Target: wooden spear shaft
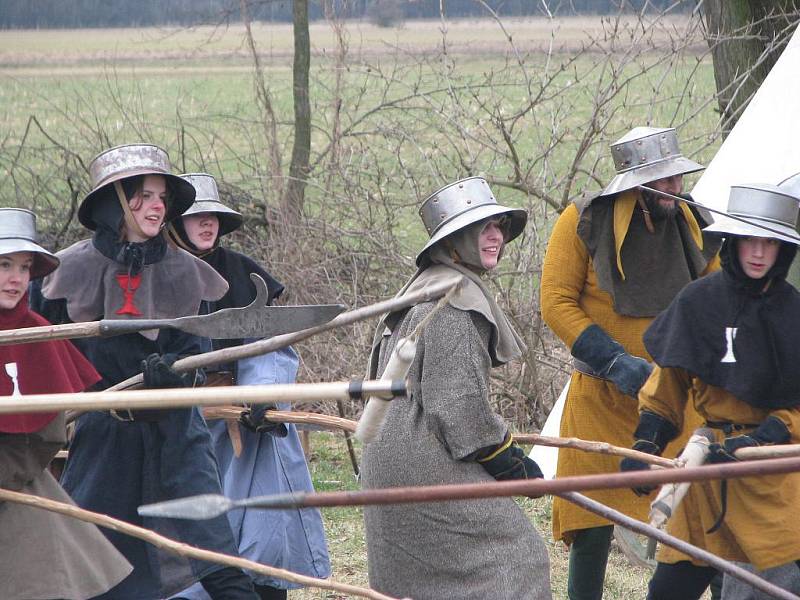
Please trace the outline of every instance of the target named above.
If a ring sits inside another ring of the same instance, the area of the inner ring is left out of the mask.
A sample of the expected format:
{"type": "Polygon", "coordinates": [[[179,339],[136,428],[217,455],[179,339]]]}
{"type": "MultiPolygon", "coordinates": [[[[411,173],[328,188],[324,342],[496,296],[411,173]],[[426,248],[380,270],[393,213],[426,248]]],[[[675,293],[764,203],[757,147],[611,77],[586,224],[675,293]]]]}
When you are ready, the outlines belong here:
{"type": "Polygon", "coordinates": [[[158,409],[195,406],[212,406],[234,401],[248,403],[265,403],[315,401],[330,399],[375,396],[391,397],[405,392],[405,382],[365,381],[293,384],[277,384],[246,386],[163,389],[142,389],[123,391],[111,391],[13,396],[0,396],[0,414],[35,412],[50,412],[71,409],[83,411],[121,409],[158,409]]]}
{"type": "Polygon", "coordinates": [[[646,535],[691,557],[706,563],[717,569],[741,580],[755,588],[760,590],[776,598],[788,600],[800,600],[798,596],[773,584],[750,572],[701,548],[697,547],[654,527],[631,518],[601,503],[576,492],[564,492],[556,495],[585,509],[635,532],[646,535]]]}
{"type": "MultiPolygon", "coordinates": [[[[677,466],[673,460],[651,455],[646,453],[626,448],[617,447],[604,442],[587,441],[576,438],[564,438],[543,436],[536,434],[514,434],[514,439],[519,442],[559,447],[566,447],[588,452],[595,452],[635,458],[653,465],[670,468],[677,466]]],[[[284,423],[303,423],[318,425],[322,427],[354,433],[357,426],[357,421],[325,415],[303,412],[268,410],[265,414],[265,419],[275,422],[284,423]]],[[[204,409],[204,416],[208,419],[231,418],[237,419],[245,409],[233,406],[226,407],[209,407],[204,409]]],[[[800,455],[800,445],[797,450],[800,455]]]]}
{"type": "Polygon", "coordinates": [[[619,489],[661,485],[672,482],[699,481],[790,473],[800,471],[800,457],[792,457],[723,464],[704,465],[700,467],[664,469],[567,477],[549,480],[538,479],[446,485],[389,488],[355,491],[283,494],[250,499],[251,505],[263,508],[295,508],[395,504],[513,496],[535,497],[550,494],[601,489],[619,489]]]}
{"type": "MultiPolygon", "coordinates": [[[[277,423],[291,423],[316,426],[328,429],[347,431],[351,433],[355,433],[356,422],[351,420],[323,414],[297,411],[266,410],[265,415],[266,420],[277,423]]],[[[238,419],[245,408],[233,406],[222,406],[218,407],[205,407],[203,412],[205,419],[238,419]]]]}
{"type": "Polygon", "coordinates": [[[171,553],[191,558],[244,569],[275,578],[311,587],[331,590],[342,593],[375,600],[397,600],[391,597],[370,589],[307,576],[283,569],[268,566],[249,560],[198,548],[170,539],[145,528],[133,525],[106,515],[82,509],[76,506],[33,495],[16,492],[0,488],[0,500],[13,502],[57,513],[101,526],[145,541],[171,553]]]}
{"type": "Polygon", "coordinates": [[[521,443],[563,448],[567,448],[590,452],[634,458],[649,464],[666,468],[676,467],[675,460],[656,456],[628,448],[618,447],[605,442],[583,440],[578,438],[568,438],[544,436],[537,434],[514,434],[514,439],[521,443]]]}
{"type": "MultiPolygon", "coordinates": [[[[634,458],[653,465],[668,468],[679,467],[674,459],[667,459],[631,449],[619,447],[603,442],[590,441],[577,438],[548,437],[537,434],[515,433],[513,438],[521,443],[570,448],[586,452],[594,452],[634,458]]],[[[356,421],[317,413],[290,411],[267,410],[265,414],[267,420],[280,423],[293,423],[314,425],[328,429],[341,430],[353,433],[357,426],[356,421]]],[[[783,445],[750,447],[737,450],[735,456],[741,460],[762,460],[773,458],[800,456],[800,444],[787,444],[783,445]]],[[[207,419],[230,418],[237,419],[245,408],[233,406],[205,407],[204,414],[207,419]]]]}
{"type": "MultiPolygon", "coordinates": [[[[171,367],[178,371],[185,371],[228,363],[278,350],[306,339],[314,335],[370,318],[397,311],[410,306],[439,298],[461,283],[464,277],[460,277],[427,286],[418,291],[340,314],[328,323],[300,331],[282,335],[244,345],[192,356],[176,361],[171,367]]],[[[143,383],[142,375],[138,374],[113,386],[108,390],[122,390],[143,383]]]]}

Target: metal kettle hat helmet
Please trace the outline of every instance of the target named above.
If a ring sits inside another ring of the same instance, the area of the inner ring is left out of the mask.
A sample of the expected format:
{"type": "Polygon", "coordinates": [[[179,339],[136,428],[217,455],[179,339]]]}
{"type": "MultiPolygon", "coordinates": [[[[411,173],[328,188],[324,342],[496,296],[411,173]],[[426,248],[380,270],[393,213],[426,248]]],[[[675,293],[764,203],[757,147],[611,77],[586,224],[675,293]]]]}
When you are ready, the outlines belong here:
{"type": "Polygon", "coordinates": [[[94,157],[89,167],[92,189],[81,202],[78,211],[78,218],[81,224],[93,231],[98,227],[92,215],[95,205],[104,199],[106,188],[115,182],[138,175],[161,175],[166,179],[172,193],[165,217],[165,223],[179,216],[190,207],[195,197],[195,190],[190,182],[172,173],[168,153],[160,147],[150,144],[128,144],[114,147],[106,150],[94,157]]]}
{"type": "Polygon", "coordinates": [[[46,276],[57,268],[61,261],[56,256],[39,245],[36,227],[36,215],[29,210],[18,208],[0,208],[0,256],[17,252],[31,252],[34,259],[30,276],[32,280],[46,276]]]}
{"type": "Polygon", "coordinates": [[[481,177],[469,177],[447,185],[430,195],[418,210],[430,238],[416,258],[416,263],[419,267],[427,251],[438,242],[453,233],[481,220],[494,216],[506,215],[509,221],[505,243],[510,242],[521,234],[527,221],[527,210],[507,207],[498,204],[486,180],[481,177]]]}
{"type": "Polygon", "coordinates": [[[222,236],[239,228],[243,222],[242,214],[226,206],[221,202],[215,177],[205,173],[188,173],[180,176],[194,186],[196,193],[194,203],[183,213],[182,217],[202,213],[214,213],[219,221],[219,229],[218,236],[222,236]]]}
{"type": "Polygon", "coordinates": [[[800,237],[797,230],[797,221],[800,208],[800,199],[787,188],[768,184],[744,184],[731,186],[727,212],[732,215],[745,219],[750,222],[723,218],[704,228],[704,231],[743,236],[773,238],[800,246],[800,237]],[[762,223],[767,229],[757,226],[762,223]]]}
{"type": "Polygon", "coordinates": [[[636,127],[610,146],[617,174],[600,194],[604,196],[622,192],[663,178],[695,172],[704,169],[703,165],[688,159],[681,154],[675,128],[636,127]]]}

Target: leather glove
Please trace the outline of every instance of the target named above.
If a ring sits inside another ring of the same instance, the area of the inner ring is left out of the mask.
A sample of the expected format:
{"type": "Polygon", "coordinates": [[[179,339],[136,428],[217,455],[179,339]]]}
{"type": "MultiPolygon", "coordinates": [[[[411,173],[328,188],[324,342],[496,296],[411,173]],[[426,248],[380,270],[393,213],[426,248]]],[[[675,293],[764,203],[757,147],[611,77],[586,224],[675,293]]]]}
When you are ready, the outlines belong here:
{"type": "Polygon", "coordinates": [[[255,433],[267,433],[276,437],[286,437],[288,434],[288,429],[285,424],[269,421],[264,418],[265,411],[261,410],[254,413],[252,409],[247,409],[240,414],[239,423],[247,429],[255,433]]]}
{"type": "Polygon", "coordinates": [[[645,359],[628,354],[622,345],[609,336],[605,331],[596,324],[592,324],[579,335],[572,347],[571,352],[572,356],[589,365],[599,376],[607,379],[616,385],[621,392],[629,396],[636,397],[639,390],[649,376],[653,369],[653,365],[645,359]]]}
{"type": "Polygon", "coordinates": [[[738,461],[734,453],[741,448],[781,444],[789,442],[791,435],[786,425],[778,418],[774,416],[769,416],[754,430],[749,434],[740,434],[727,437],[720,443],[714,443],[709,446],[709,452],[708,463],[718,464],[738,461]]]}
{"type": "MultiPolygon", "coordinates": [[[[526,455],[524,451],[514,442],[512,437],[509,433],[504,442],[497,446],[485,448],[480,452],[486,457],[476,459],[489,474],[498,481],[511,480],[543,478],[543,474],[537,463],[526,455]]],[[[541,496],[529,496],[536,499],[541,496]]]]}
{"type": "Polygon", "coordinates": [[[141,369],[143,373],[144,387],[151,389],[191,387],[202,384],[202,375],[198,378],[198,373],[203,373],[196,370],[180,373],[171,368],[178,357],[176,354],[168,353],[161,355],[154,353],[148,356],[141,364],[141,369]]]}
{"type": "MultiPolygon", "coordinates": [[[[632,449],[657,456],[660,456],[668,443],[678,435],[677,427],[668,420],[655,413],[646,410],[641,412],[639,422],[634,433],[636,440],[632,449]]],[[[620,471],[625,472],[644,470],[649,470],[649,464],[634,458],[625,457],[620,464],[620,471]]],[[[643,485],[631,489],[638,496],[645,496],[651,493],[658,486],[649,486],[643,485]]]]}

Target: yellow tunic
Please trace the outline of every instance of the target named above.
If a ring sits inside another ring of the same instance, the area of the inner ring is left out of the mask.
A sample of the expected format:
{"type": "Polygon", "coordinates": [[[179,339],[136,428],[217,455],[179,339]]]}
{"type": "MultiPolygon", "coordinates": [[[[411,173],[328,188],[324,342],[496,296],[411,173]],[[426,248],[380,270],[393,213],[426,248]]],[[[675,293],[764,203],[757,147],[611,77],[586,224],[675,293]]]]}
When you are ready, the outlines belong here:
{"type": "MultiPolygon", "coordinates": [[[[573,203],[564,211],[556,223],[549,241],[542,272],[540,298],[543,319],[568,348],[589,325],[596,324],[622,345],[628,353],[651,360],[643,345],[642,336],[652,317],[630,317],[615,313],[611,296],[600,288],[587,248],[576,232],[580,214],[573,203]]],[[[634,441],[633,433],[638,423],[637,400],[621,393],[611,382],[575,371],[572,376],[559,435],[592,440],[599,440],[629,448],[634,441]]],[[[620,459],[616,457],[561,448],[557,470],[557,477],[618,472],[620,459]]],[[[553,538],[570,543],[573,531],[610,524],[606,520],[556,497],[553,503],[553,538]]],[[[649,510],[649,498],[638,498],[631,490],[603,490],[586,493],[591,497],[634,518],[646,521],[649,510]]],[[[683,436],[669,447],[665,455],[672,456],[679,451],[688,436],[683,436]]],[[[615,220],[627,226],[633,206],[629,201],[630,210],[619,219],[615,208],[615,220]]],[[[716,256],[708,265],[703,275],[720,268],[716,256]]],[[[695,415],[687,418],[687,426],[698,426],[701,420],[695,415]]],[[[693,215],[685,208],[684,213],[695,224],[693,215]]],[[[622,247],[617,233],[617,251],[622,247]]]]}
{"type": "MultiPolygon", "coordinates": [[[[727,511],[721,527],[713,533],[705,533],[716,521],[721,512],[720,482],[698,482],[691,485],[686,496],[666,526],[670,534],[728,560],[750,562],[762,570],[800,559],[800,522],[795,515],[800,497],[800,472],[787,475],[774,475],[728,480],[727,511]]],[[[640,407],[659,414],[681,427],[686,404],[691,404],[702,417],[711,422],[727,422],[739,424],[758,424],[771,414],[786,424],[791,434],[791,443],[800,443],[800,408],[769,411],[752,407],[721,388],[707,385],[682,369],[657,367],[639,393],[640,407]]],[[[667,564],[689,559],[696,564],[704,564],[663,545],[656,556],[659,561],[667,564]]],[[[715,428],[718,442],[724,439],[724,432],[715,428]]]]}

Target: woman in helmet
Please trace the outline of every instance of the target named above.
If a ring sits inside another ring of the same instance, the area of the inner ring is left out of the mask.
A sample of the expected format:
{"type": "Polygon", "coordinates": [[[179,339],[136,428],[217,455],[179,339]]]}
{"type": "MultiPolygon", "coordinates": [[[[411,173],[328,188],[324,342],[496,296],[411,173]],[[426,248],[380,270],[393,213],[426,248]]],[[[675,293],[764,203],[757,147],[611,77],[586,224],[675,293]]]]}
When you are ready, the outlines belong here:
{"type": "MultiPolygon", "coordinates": [[[[172,318],[197,314],[202,301],[220,299],[228,289],[224,280],[204,262],[169,244],[162,230],[165,223],[178,216],[192,204],[196,192],[189,182],[171,173],[167,152],[153,145],[139,144],[110,148],[97,156],[90,165],[93,188],[79,206],[78,218],[94,235],[58,253],[62,267],[42,282],[39,310],[54,323],[108,319],[172,318]]],[[[80,506],[138,524],[198,547],[236,555],[236,547],[226,517],[200,522],[139,518],[137,506],[201,493],[222,493],[210,433],[197,407],[159,410],[89,412],[80,416],[61,483],[80,506]]],[[[169,555],[146,542],[108,530],[105,534],[135,567],[132,574],[103,597],[112,600],[162,599],[199,580],[214,600],[256,599],[250,580],[241,569],[169,555]]],[[[107,338],[89,338],[75,343],[103,377],[99,387],[106,388],[142,371],[146,388],[190,387],[202,382],[202,372],[178,373],[170,367],[177,358],[208,350],[208,340],[176,330],[151,330],[107,338]]]]}
{"type": "MultiPolygon", "coordinates": [[[[784,189],[766,184],[732,186],[727,212],[746,221],[723,219],[705,229],[725,236],[721,251],[722,270],[688,285],[646,331],[644,341],[657,366],[639,393],[640,421],[635,433],[635,449],[658,455],[683,426],[682,417],[687,402],[691,402],[717,436],[709,455],[710,462],[734,461],[737,450],[746,447],[800,442],[800,373],[796,367],[796,349],[799,333],[800,294],[784,280],[800,243],[796,227],[799,200],[784,189]]],[[[760,570],[800,559],[800,524],[792,518],[800,493],[800,473],[694,483],[668,523],[668,532],[728,560],[751,562],[760,570]]],[[[649,599],[699,598],[716,571],[671,548],[662,548],[657,555],[658,566],[649,586],[649,599]]],[[[631,458],[622,460],[622,470],[646,468],[644,464],[631,458]]]]}
{"type": "MultiPolygon", "coordinates": [[[[93,524],[13,502],[5,502],[0,511],[0,581],[7,600],[27,600],[31,598],[85,599],[106,592],[130,573],[132,567],[93,524]]],[[[74,504],[46,467],[67,440],[64,412],[0,415],[0,487],[74,504]]],[[[46,276],[58,267],[59,261],[55,256],[37,244],[34,213],[18,208],[0,208],[0,329],[6,330],[49,325],[47,321],[28,308],[28,282],[46,276]]],[[[0,396],[52,393],[82,392],[96,383],[100,377],[90,363],[68,341],[44,341],[34,343],[0,346],[0,362],[5,366],[0,372],[0,396]]]]}
{"type": "MultiPolygon", "coordinates": [[[[499,206],[484,179],[475,176],[446,186],[424,201],[420,213],[431,238],[417,257],[417,272],[399,293],[411,292],[433,282],[464,276],[464,284],[445,306],[432,315],[436,302],[427,302],[385,317],[378,327],[369,366],[370,379],[379,377],[397,341],[408,335],[427,317],[409,373],[409,395],[392,401],[384,423],[375,439],[364,447],[362,478],[364,488],[377,488],[542,477],[537,465],[516,446],[504,420],[492,410],[489,397],[490,369],[520,356],[525,347],[480,276],[495,268],[507,244],[521,234],[528,216],[524,210],[499,206]]],[[[365,507],[370,584],[375,589],[396,597],[529,600],[551,598],[548,555],[540,536],[511,498],[365,507]]]]}
{"type": "MultiPolygon", "coordinates": [[[[223,487],[226,497],[241,499],[256,494],[306,492],[314,490],[295,426],[271,423],[263,419],[266,405],[255,405],[243,414],[238,425],[218,420],[209,424],[222,474],[223,487]],[[241,442],[241,455],[235,455],[229,427],[234,427],[241,442]]],[[[251,258],[220,245],[220,238],[238,229],[242,223],[242,215],[222,204],[215,179],[209,174],[196,173],[183,175],[197,190],[196,202],[179,218],[168,225],[169,237],[180,247],[205,261],[224,277],[230,287],[225,296],[209,305],[210,311],[247,306],[256,298],[256,291],[249,275],[257,273],[267,284],[269,305],[283,292],[284,287],[251,258]]],[[[277,565],[308,576],[326,579],[331,573],[321,516],[318,509],[306,508],[287,511],[240,510],[228,513],[241,555],[246,558],[269,565],[277,565]]],[[[299,362],[297,353],[290,347],[275,352],[242,360],[209,374],[209,380],[226,381],[241,385],[294,383],[299,362]]],[[[287,590],[298,585],[253,573],[256,592],[262,600],[278,600],[287,598],[287,590]]],[[[197,585],[178,594],[181,599],[200,600],[208,596],[197,585]]],[[[214,340],[214,350],[238,345],[248,340],[214,340]]]]}

